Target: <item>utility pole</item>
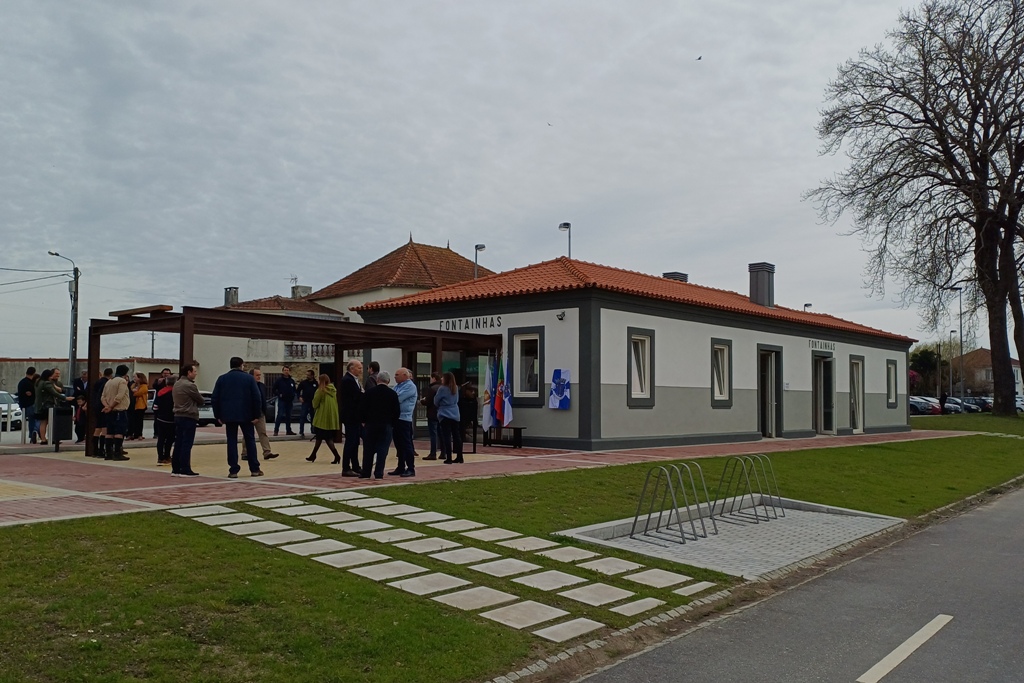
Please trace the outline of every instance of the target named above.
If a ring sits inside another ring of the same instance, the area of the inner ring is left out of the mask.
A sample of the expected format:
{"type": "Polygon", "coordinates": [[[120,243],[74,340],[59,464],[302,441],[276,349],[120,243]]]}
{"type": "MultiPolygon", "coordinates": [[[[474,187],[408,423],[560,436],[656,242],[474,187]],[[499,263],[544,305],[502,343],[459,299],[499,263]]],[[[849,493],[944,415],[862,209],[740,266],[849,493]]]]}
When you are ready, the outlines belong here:
{"type": "Polygon", "coordinates": [[[151,352],[150,357],[151,359],[155,358],[155,331],[151,331],[151,352]]]}
{"type": "Polygon", "coordinates": [[[73,268],[73,278],[69,285],[69,292],[71,300],[71,325],[70,332],[68,382],[73,382],[76,376],[78,324],[79,310],[79,293],[80,271],[73,260],[54,251],[48,251],[49,255],[61,258],[70,262],[73,268]]]}

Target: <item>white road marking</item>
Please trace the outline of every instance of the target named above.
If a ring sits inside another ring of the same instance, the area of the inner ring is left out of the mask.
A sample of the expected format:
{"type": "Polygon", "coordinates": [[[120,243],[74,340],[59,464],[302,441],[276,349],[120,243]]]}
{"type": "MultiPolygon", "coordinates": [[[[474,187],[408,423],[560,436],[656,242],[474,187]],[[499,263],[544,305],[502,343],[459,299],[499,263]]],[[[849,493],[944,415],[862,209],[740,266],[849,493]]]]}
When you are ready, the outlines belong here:
{"type": "Polygon", "coordinates": [[[948,615],[938,615],[908,639],[856,680],[856,683],[877,683],[901,663],[949,622],[954,618],[948,615]]]}

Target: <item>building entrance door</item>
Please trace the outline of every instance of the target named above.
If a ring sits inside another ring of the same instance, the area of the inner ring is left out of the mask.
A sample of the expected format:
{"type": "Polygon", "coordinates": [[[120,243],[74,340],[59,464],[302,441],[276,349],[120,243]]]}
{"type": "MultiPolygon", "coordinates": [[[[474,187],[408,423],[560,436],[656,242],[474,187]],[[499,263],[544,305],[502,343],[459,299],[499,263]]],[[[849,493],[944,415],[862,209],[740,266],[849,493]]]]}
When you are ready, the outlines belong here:
{"type": "Polygon", "coordinates": [[[864,409],[863,374],[863,361],[859,359],[852,359],[850,363],[850,422],[852,431],[856,434],[864,433],[863,413],[864,409]]]}
{"type": "Polygon", "coordinates": [[[815,432],[819,434],[835,434],[834,403],[834,375],[833,360],[831,356],[814,355],[813,360],[813,386],[814,426],[815,432]]]}
{"type": "Polygon", "coordinates": [[[774,438],[778,436],[779,426],[781,422],[780,395],[781,384],[779,375],[781,371],[781,365],[778,351],[759,348],[758,357],[758,413],[759,431],[764,438],[774,438]]]}

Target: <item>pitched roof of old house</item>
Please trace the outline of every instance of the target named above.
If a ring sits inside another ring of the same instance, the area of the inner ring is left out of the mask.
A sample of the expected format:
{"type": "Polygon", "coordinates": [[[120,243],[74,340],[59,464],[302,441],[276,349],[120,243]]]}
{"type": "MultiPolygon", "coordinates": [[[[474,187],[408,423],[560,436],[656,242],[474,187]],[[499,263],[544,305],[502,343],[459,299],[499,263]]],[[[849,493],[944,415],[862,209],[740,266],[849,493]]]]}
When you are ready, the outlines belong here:
{"type": "Polygon", "coordinates": [[[353,309],[357,311],[389,309],[418,305],[448,303],[520,295],[586,289],[598,289],[793,323],[799,323],[829,329],[863,334],[911,343],[913,339],[825,314],[786,308],[781,306],[769,307],[753,303],[747,295],[611,267],[560,257],[556,259],[517,269],[400,297],[369,303],[353,309]]]}
{"type": "Polygon", "coordinates": [[[240,302],[229,306],[221,306],[217,308],[228,308],[232,310],[269,310],[337,315],[342,314],[338,311],[306,299],[298,299],[276,295],[269,297],[240,302]]]}
{"type": "MultiPolygon", "coordinates": [[[[409,242],[345,277],[309,295],[306,300],[328,299],[386,287],[401,287],[430,289],[474,279],[474,262],[453,251],[450,247],[440,247],[412,242],[411,236],[409,242]]],[[[493,275],[493,271],[479,265],[478,272],[481,277],[493,275]]]]}

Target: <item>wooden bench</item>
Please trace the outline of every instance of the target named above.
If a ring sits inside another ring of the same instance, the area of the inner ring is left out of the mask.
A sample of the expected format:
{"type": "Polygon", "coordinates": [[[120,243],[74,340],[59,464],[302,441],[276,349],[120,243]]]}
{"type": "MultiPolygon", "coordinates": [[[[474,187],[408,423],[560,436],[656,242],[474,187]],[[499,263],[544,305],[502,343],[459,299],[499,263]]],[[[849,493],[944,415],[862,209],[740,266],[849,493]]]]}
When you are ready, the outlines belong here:
{"type": "Polygon", "coordinates": [[[483,441],[483,446],[509,446],[514,449],[522,449],[522,433],[525,427],[515,427],[511,426],[503,427],[495,426],[484,432],[483,441]]]}

